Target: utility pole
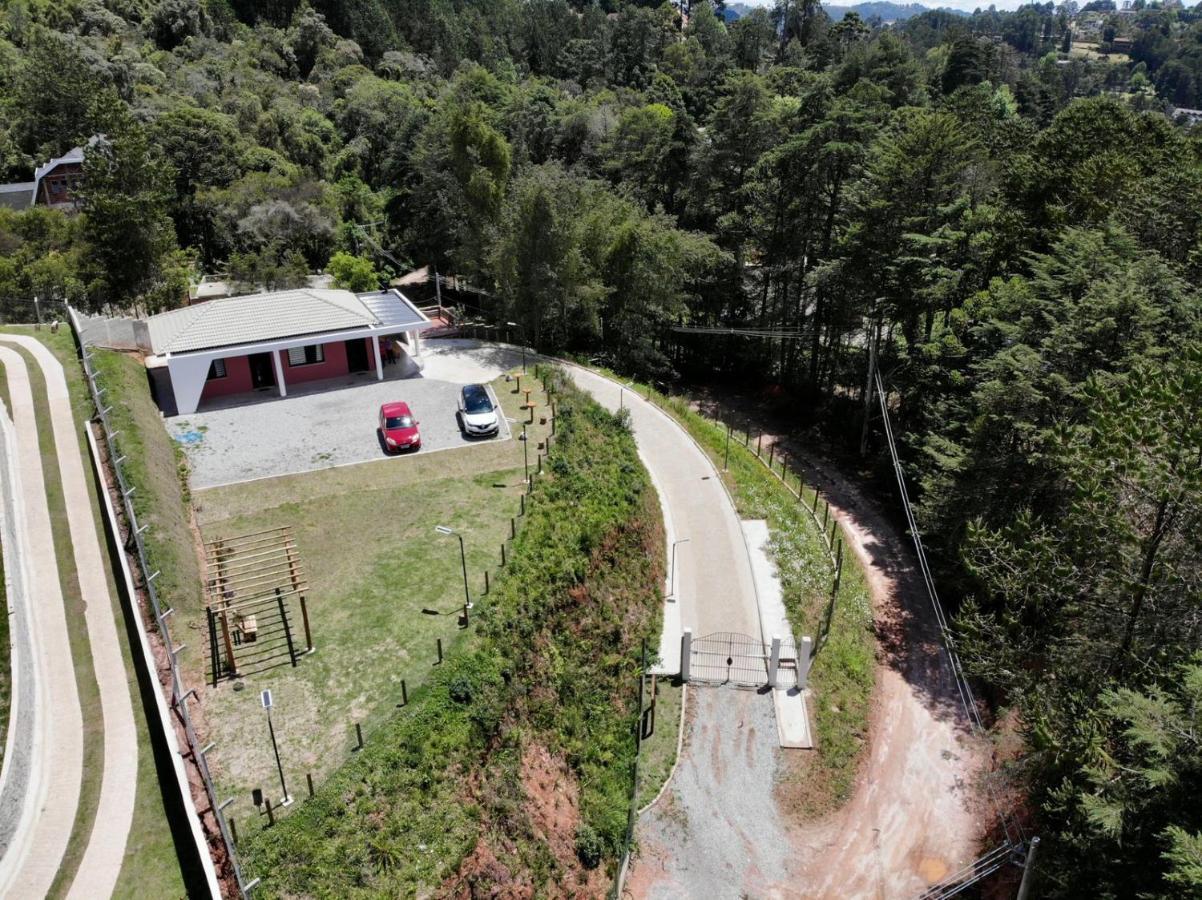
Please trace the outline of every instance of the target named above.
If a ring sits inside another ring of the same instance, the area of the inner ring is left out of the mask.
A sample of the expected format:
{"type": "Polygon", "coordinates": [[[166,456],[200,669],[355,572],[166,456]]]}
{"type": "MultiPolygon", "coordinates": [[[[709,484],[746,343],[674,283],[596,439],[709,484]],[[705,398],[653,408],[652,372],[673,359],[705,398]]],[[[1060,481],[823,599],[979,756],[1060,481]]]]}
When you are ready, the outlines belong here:
{"type": "Polygon", "coordinates": [[[873,399],[874,381],[876,372],[880,325],[874,316],[869,335],[868,366],[864,396],[863,419],[859,451],[861,457],[865,456],[867,452],[869,429],[873,399]]]}
{"type": "Polygon", "coordinates": [[[439,317],[441,320],[443,317],[443,307],[441,297],[441,280],[436,267],[434,273],[434,277],[436,288],[436,294],[439,317]]]}

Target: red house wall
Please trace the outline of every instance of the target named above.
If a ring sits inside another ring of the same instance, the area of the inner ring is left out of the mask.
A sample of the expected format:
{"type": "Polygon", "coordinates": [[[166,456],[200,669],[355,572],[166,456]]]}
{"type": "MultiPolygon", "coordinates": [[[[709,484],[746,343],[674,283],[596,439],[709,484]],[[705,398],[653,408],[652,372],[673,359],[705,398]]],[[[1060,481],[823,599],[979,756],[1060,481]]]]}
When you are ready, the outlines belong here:
{"type": "Polygon", "coordinates": [[[245,356],[236,356],[225,359],[226,370],[227,374],[225,378],[209,378],[206,383],[201,395],[201,402],[212,398],[253,391],[253,386],[249,364],[245,356]]]}
{"type": "Polygon", "coordinates": [[[292,367],[288,361],[287,351],[280,351],[280,356],[283,366],[286,385],[300,384],[311,381],[336,377],[347,374],[348,366],[345,341],[334,341],[323,345],[325,360],[320,363],[292,367]]]}

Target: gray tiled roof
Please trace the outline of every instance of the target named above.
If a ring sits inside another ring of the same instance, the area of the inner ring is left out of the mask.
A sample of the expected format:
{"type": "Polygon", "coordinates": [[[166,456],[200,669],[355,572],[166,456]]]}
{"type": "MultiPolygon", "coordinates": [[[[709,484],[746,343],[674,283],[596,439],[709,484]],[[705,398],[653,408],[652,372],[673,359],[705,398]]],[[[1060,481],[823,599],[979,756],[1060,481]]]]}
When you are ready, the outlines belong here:
{"type": "Polygon", "coordinates": [[[13,183],[0,185],[0,206],[19,210],[27,208],[33,204],[34,194],[37,182],[25,182],[23,183],[13,183]]]}
{"type": "Polygon", "coordinates": [[[152,316],[147,320],[152,348],[155,353],[178,353],[246,344],[340,331],[391,325],[410,310],[416,317],[412,322],[399,326],[398,330],[429,321],[405,299],[396,293],[372,295],[374,310],[362,298],[344,290],[297,289],[212,300],[152,316]]]}

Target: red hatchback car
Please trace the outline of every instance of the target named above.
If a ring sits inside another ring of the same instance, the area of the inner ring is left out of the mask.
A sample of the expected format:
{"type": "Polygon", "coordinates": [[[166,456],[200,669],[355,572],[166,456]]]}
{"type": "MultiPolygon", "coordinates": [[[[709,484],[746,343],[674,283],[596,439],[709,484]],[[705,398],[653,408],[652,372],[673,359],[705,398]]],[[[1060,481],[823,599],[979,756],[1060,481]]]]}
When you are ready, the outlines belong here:
{"type": "Polygon", "coordinates": [[[396,453],[405,450],[418,450],[421,446],[421,436],[418,428],[419,422],[414,419],[407,403],[403,402],[384,403],[379,410],[379,431],[387,452],[396,453]]]}

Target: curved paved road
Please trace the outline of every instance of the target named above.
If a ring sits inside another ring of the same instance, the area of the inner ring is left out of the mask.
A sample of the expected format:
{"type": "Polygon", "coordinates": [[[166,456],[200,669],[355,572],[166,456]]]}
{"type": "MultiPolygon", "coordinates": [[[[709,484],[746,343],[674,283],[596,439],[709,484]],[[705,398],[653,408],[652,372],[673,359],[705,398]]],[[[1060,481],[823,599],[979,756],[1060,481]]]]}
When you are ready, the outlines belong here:
{"type": "Polygon", "coordinates": [[[82,776],[83,728],[51,526],[31,388],[24,359],[13,350],[0,346],[0,364],[6,372],[16,439],[15,458],[25,522],[15,523],[24,529],[28,581],[30,658],[28,667],[17,674],[21,681],[33,681],[35,707],[32,712],[31,754],[24,770],[5,773],[5,797],[20,797],[18,822],[0,864],[0,896],[41,897],[50,889],[67,846],[76,813],[82,776]]]}
{"type": "MultiPolygon", "coordinates": [[[[94,824],[68,897],[90,898],[111,896],[121,869],[132,818],[137,787],[138,746],[131,698],[102,554],[64,370],[49,349],[32,337],[0,335],[0,343],[16,344],[32,354],[44,376],[70,536],[82,598],[103,720],[104,769],[94,824]]],[[[36,436],[36,424],[29,418],[17,428],[22,445],[30,427],[36,436]]],[[[33,857],[43,857],[35,843],[33,857]]],[[[13,351],[0,349],[8,360],[13,351]]]]}

